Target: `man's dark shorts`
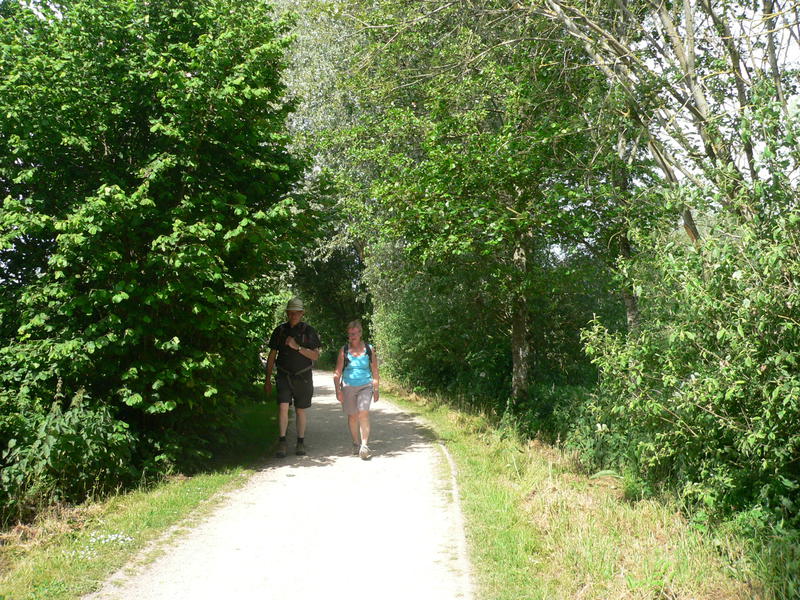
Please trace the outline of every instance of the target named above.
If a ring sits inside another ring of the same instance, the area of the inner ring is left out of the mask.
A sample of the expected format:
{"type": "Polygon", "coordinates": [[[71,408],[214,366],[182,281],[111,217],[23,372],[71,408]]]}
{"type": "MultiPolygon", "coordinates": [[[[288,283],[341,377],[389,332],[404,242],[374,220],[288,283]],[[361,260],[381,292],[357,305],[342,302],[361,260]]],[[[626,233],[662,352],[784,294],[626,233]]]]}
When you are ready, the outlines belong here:
{"type": "Polygon", "coordinates": [[[305,409],[311,406],[311,401],[313,394],[313,378],[310,370],[295,376],[289,376],[287,373],[279,371],[276,378],[277,390],[277,401],[279,404],[286,403],[293,405],[299,409],[305,409]]]}

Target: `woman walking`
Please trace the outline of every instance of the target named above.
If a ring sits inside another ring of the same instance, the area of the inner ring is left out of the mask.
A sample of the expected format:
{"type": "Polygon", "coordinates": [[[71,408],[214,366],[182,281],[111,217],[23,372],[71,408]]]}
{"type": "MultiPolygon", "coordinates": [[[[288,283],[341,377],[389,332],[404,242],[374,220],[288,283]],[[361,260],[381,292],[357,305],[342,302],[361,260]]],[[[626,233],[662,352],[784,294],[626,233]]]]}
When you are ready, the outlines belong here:
{"type": "Polygon", "coordinates": [[[377,402],[379,398],[379,378],[377,358],[374,348],[362,341],[362,325],[358,319],[347,324],[348,342],[339,352],[334,375],[334,384],[337,398],[348,417],[348,424],[353,444],[353,455],[359,455],[364,461],[372,457],[368,444],[370,432],[369,410],[372,399],[377,402]]]}

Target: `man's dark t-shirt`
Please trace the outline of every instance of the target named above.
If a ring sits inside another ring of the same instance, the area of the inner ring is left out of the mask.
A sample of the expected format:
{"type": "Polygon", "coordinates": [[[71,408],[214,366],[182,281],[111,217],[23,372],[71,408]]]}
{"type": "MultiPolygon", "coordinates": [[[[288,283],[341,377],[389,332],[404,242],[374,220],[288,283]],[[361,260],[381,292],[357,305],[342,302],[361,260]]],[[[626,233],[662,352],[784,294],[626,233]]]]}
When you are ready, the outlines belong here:
{"type": "Polygon", "coordinates": [[[276,364],[279,369],[294,374],[313,365],[312,361],[286,345],[286,339],[290,336],[294,338],[301,347],[315,349],[321,346],[318,334],[312,327],[303,322],[299,322],[293,329],[288,322],[280,325],[272,332],[268,345],[270,349],[278,350],[276,364]]]}

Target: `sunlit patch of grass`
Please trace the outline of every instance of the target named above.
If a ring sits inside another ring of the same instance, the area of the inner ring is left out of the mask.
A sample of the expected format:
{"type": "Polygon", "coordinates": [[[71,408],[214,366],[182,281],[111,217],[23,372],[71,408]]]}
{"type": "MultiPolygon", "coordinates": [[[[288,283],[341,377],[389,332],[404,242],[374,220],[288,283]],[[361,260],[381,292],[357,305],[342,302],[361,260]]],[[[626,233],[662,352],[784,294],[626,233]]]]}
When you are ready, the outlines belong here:
{"type": "Polygon", "coordinates": [[[482,416],[452,409],[437,399],[409,398],[396,390],[392,399],[426,418],[453,454],[459,469],[458,478],[474,570],[481,600],[635,599],[708,600],[757,598],[752,566],[744,560],[733,569],[729,557],[733,554],[743,555],[745,542],[734,535],[708,534],[694,529],[674,503],[648,500],[632,501],[626,498],[624,481],[610,472],[592,478],[575,470],[573,458],[546,444],[522,440],[512,431],[482,416]]]}
{"type": "Polygon", "coordinates": [[[43,525],[39,532],[4,549],[11,567],[0,579],[0,587],[8,597],[16,600],[46,598],[50,599],[73,598],[92,591],[104,578],[190,513],[196,510],[222,490],[229,489],[243,482],[247,473],[244,469],[234,469],[226,472],[200,475],[189,478],[171,478],[152,488],[119,495],[105,501],[76,509],[77,513],[85,512],[86,517],[62,527],[60,532],[43,525]]]}

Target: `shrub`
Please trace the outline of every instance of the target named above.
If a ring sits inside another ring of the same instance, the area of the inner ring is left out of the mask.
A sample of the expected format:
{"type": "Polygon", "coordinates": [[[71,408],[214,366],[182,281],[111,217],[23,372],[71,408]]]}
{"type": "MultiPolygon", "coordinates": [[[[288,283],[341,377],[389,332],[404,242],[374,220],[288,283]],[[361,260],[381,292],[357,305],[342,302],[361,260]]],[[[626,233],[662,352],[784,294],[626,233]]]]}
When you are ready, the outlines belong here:
{"type": "Polygon", "coordinates": [[[800,213],[795,209],[771,220],[726,227],[728,232],[710,236],[698,247],[668,241],[654,245],[636,274],[642,309],[642,329],[629,335],[611,333],[597,322],[585,333],[586,346],[601,374],[601,383],[582,424],[573,431],[572,440],[593,464],[633,469],[654,489],[670,487],[714,514],[765,506],[788,520],[797,520],[800,497],[800,231],[800,213]]]}
{"type": "Polygon", "coordinates": [[[89,398],[82,393],[77,394],[66,409],[62,409],[60,402],[54,402],[49,411],[25,431],[20,429],[18,437],[11,439],[3,456],[5,464],[0,481],[0,505],[5,509],[6,517],[24,517],[30,510],[53,501],[79,501],[88,496],[110,490],[134,481],[138,475],[132,459],[132,450],[136,445],[136,437],[130,432],[128,424],[113,417],[108,406],[92,406],[89,398]]]}
{"type": "Polygon", "coordinates": [[[305,227],[313,214],[303,199],[289,196],[302,166],[289,152],[285,118],[294,110],[281,77],[289,23],[275,18],[269,5],[258,0],[216,0],[144,2],[78,0],[61,5],[0,2],[0,298],[0,451],[15,440],[1,466],[16,483],[6,491],[30,494],[35,485],[69,499],[106,484],[117,471],[123,422],[130,425],[136,468],[144,472],[187,457],[203,457],[207,444],[229,424],[235,403],[258,371],[258,351],[266,332],[268,306],[264,300],[280,268],[299,251],[294,227],[305,227]],[[49,408],[59,389],[84,390],[93,403],[63,409],[49,408]],[[107,454],[81,455],[78,434],[112,444],[107,454]],[[85,416],[94,429],[79,429],[72,419],[85,416]],[[37,470],[27,481],[21,464],[37,470]]]}
{"type": "Polygon", "coordinates": [[[535,384],[530,387],[525,398],[517,403],[514,407],[514,414],[520,432],[527,438],[537,437],[549,443],[558,443],[565,439],[584,410],[584,406],[591,393],[591,389],[582,385],[550,384],[535,384]]]}

